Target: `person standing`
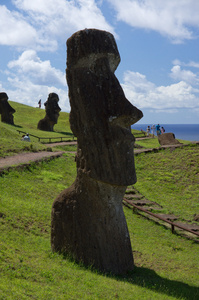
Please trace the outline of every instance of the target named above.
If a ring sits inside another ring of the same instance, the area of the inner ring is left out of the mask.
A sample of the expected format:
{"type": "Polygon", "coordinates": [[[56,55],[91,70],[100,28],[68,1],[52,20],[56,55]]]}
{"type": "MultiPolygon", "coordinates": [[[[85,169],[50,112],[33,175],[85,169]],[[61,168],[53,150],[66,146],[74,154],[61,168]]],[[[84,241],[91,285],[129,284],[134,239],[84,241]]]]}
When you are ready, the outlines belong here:
{"type": "Polygon", "coordinates": [[[149,137],[150,130],[150,126],[148,126],[146,130],[147,133],[147,137],[149,137]]]}
{"type": "Polygon", "coordinates": [[[153,139],[155,134],[155,130],[156,128],[154,124],[153,124],[151,128],[151,132],[153,136],[153,139]]]}
{"type": "Polygon", "coordinates": [[[164,134],[165,130],[164,127],[161,127],[161,134],[164,134]]]}
{"type": "Polygon", "coordinates": [[[156,126],[156,130],[157,136],[161,134],[160,127],[160,125],[158,123],[156,126]]]}

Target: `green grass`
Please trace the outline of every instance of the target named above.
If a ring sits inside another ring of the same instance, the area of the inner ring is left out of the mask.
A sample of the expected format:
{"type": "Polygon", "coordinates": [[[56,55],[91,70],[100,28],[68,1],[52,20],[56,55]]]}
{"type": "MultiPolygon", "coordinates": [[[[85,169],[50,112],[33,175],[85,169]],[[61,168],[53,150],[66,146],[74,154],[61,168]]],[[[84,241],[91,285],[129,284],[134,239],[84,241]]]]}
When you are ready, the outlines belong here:
{"type": "Polygon", "coordinates": [[[37,138],[30,136],[31,140],[31,143],[21,141],[22,133],[19,134],[18,130],[40,137],[65,137],[72,140],[73,136],[69,124],[69,114],[64,112],[60,112],[58,122],[54,127],[54,132],[50,132],[42,131],[37,129],[37,125],[40,119],[44,118],[45,114],[45,110],[37,108],[32,107],[18,103],[10,101],[11,106],[16,110],[14,117],[14,125],[10,125],[5,123],[0,122],[0,157],[3,157],[17,153],[24,152],[34,152],[42,150],[46,150],[46,146],[40,143],[37,138]]]}
{"type": "Polygon", "coordinates": [[[107,299],[191,299],[199,299],[199,276],[198,245],[192,241],[173,234],[169,230],[133,213],[130,209],[124,208],[130,234],[135,261],[135,270],[126,276],[117,276],[105,275],[76,263],[69,258],[51,252],[50,243],[50,219],[52,202],[59,193],[66,187],[70,186],[76,175],[76,168],[73,154],[65,154],[64,156],[47,163],[43,162],[37,165],[33,164],[24,170],[14,170],[1,176],[0,181],[1,190],[0,199],[0,225],[1,235],[0,258],[0,299],[107,299]]]}
{"type": "Polygon", "coordinates": [[[20,131],[20,128],[27,129],[30,133],[35,134],[40,136],[44,136],[49,134],[51,135],[52,134],[56,135],[57,133],[62,134],[71,133],[69,122],[69,114],[61,111],[58,119],[58,123],[54,125],[54,134],[53,132],[49,132],[38,130],[37,127],[38,122],[45,117],[45,110],[43,109],[35,108],[22,104],[15,102],[9,101],[11,105],[16,111],[13,116],[14,116],[14,123],[18,128],[20,131]]]}
{"type": "MultiPolygon", "coordinates": [[[[49,132],[38,130],[37,127],[38,122],[45,117],[45,110],[28,106],[26,105],[11,101],[9,101],[11,105],[16,111],[14,114],[14,124],[16,125],[11,125],[0,122],[0,157],[4,157],[10,155],[22,152],[34,152],[42,150],[46,150],[46,146],[41,144],[44,142],[48,143],[50,140],[42,140],[41,139],[42,143],[38,142],[38,139],[30,135],[31,143],[21,141],[22,133],[19,134],[18,130],[43,138],[48,137],[46,138],[63,137],[69,140],[73,140],[73,135],[70,128],[69,119],[69,114],[65,112],[60,112],[57,125],[55,124],[53,132],[49,132]]],[[[156,148],[160,146],[157,137],[153,138],[155,139],[136,140],[136,144],[144,148],[156,148]]],[[[71,148],[62,148],[62,150],[69,151],[76,151],[76,147],[71,148]]],[[[141,131],[136,130],[132,130],[133,133],[141,133],[141,131]]],[[[60,146],[56,148],[61,149],[60,146]]]]}
{"type": "MultiPolygon", "coordinates": [[[[194,300],[199,299],[199,274],[198,243],[172,233],[171,230],[157,224],[138,215],[128,208],[124,208],[131,239],[135,262],[135,270],[126,276],[117,276],[105,275],[76,263],[68,257],[51,252],[50,241],[50,221],[52,203],[60,192],[71,185],[76,176],[75,154],[69,153],[61,157],[48,162],[34,163],[22,170],[13,170],[0,176],[0,230],[1,234],[0,245],[0,300],[43,299],[126,299],[158,299],[162,300],[179,299],[194,300]]],[[[174,151],[164,150],[154,153],[141,154],[135,157],[136,170],[138,181],[134,186],[148,199],[156,202],[164,207],[165,212],[170,212],[183,218],[193,220],[193,215],[199,211],[198,195],[199,171],[199,151],[197,146],[188,146],[174,151]]],[[[30,144],[22,141],[17,129],[41,136],[71,136],[67,113],[61,113],[53,133],[36,130],[38,121],[45,116],[45,111],[38,108],[32,108],[12,101],[11,106],[17,110],[14,116],[15,126],[5,124],[0,122],[0,156],[12,155],[21,152],[42,150],[46,147],[32,138],[30,144]]],[[[154,138],[135,142],[146,148],[154,148],[159,147],[158,139],[154,138]]],[[[55,148],[67,151],[77,151],[75,146],[58,146],[55,148]]]]}
{"type": "Polygon", "coordinates": [[[186,220],[193,220],[194,214],[199,213],[198,187],[199,185],[199,146],[195,146],[191,145],[181,149],[178,148],[171,152],[170,149],[160,151],[157,153],[153,153],[141,154],[135,157],[135,161],[137,177],[137,182],[135,186],[139,191],[142,194],[147,197],[148,200],[155,201],[164,207],[166,213],[172,213],[177,216],[179,216],[186,220]]]}
{"type": "MultiPolygon", "coordinates": [[[[155,135],[153,139],[151,134],[150,133],[150,138],[146,139],[142,139],[136,138],[136,134],[135,137],[135,144],[136,144],[144,148],[150,149],[153,148],[159,148],[160,146],[160,144],[159,144],[157,136],[156,137],[155,135]]],[[[179,142],[183,144],[190,144],[190,142],[188,141],[178,139],[179,142]]],[[[131,130],[134,135],[134,133],[138,133],[142,134],[142,132],[138,130],[133,129],[131,130]]]]}
{"type": "Polygon", "coordinates": [[[144,148],[150,149],[152,148],[156,148],[160,147],[160,145],[158,141],[158,138],[156,137],[148,139],[139,139],[141,140],[137,139],[135,140],[135,144],[136,144],[144,148]]]}

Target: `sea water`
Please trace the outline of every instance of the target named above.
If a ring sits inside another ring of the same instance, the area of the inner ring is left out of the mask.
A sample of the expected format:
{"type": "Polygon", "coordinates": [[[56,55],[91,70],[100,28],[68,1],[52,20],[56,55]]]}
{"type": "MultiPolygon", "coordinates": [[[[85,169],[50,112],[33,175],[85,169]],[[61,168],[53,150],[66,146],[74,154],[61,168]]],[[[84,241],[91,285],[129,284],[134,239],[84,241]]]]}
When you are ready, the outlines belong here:
{"type": "MultiPolygon", "coordinates": [[[[165,133],[174,133],[176,139],[180,139],[190,141],[199,141],[199,124],[160,124],[161,128],[163,126],[165,130],[165,133]]],[[[141,129],[145,131],[146,131],[148,125],[151,127],[153,124],[135,124],[131,126],[132,129],[141,130],[141,129]]]]}

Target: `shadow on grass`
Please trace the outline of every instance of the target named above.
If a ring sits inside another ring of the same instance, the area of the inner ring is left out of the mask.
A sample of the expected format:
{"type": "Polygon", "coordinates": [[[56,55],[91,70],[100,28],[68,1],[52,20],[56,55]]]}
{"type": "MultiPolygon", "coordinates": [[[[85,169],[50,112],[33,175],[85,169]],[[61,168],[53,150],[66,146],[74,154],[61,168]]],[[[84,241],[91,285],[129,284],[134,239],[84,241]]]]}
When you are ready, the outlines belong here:
{"type": "MultiPolygon", "coordinates": [[[[190,300],[199,300],[199,287],[192,286],[188,284],[178,281],[164,278],[159,275],[153,270],[147,268],[134,266],[134,270],[130,272],[126,275],[114,275],[110,273],[103,273],[96,269],[91,266],[86,266],[81,262],[76,262],[72,255],[66,254],[62,254],[63,259],[67,259],[76,264],[81,268],[99,274],[100,276],[104,276],[115,279],[115,280],[128,283],[136,286],[136,285],[160,294],[168,295],[177,299],[190,300]]],[[[61,253],[57,254],[60,255],[61,253]]],[[[132,297],[133,300],[133,294],[132,297]]]]}
{"type": "Polygon", "coordinates": [[[134,271],[130,272],[127,276],[117,276],[117,280],[125,281],[126,282],[146,288],[159,293],[161,294],[165,294],[169,296],[175,297],[178,299],[192,300],[196,300],[199,299],[199,287],[194,287],[182,282],[168,279],[160,276],[154,271],[150,269],[141,267],[135,267],[134,271]]]}
{"type": "Polygon", "coordinates": [[[12,126],[18,128],[22,128],[22,126],[21,125],[11,124],[12,126]]]}
{"type": "Polygon", "coordinates": [[[57,131],[57,133],[58,133],[69,136],[73,137],[74,136],[73,133],[69,132],[57,131]]]}

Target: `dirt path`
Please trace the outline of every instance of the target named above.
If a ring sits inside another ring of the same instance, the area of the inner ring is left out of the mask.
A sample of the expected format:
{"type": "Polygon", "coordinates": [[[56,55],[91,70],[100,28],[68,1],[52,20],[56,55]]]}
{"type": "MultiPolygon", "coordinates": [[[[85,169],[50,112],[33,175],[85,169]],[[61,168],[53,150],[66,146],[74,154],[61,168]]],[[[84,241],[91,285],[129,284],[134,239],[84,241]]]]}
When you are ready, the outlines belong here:
{"type": "Polygon", "coordinates": [[[53,143],[45,144],[45,146],[50,147],[55,147],[60,145],[64,146],[65,145],[77,145],[77,141],[74,141],[70,142],[59,142],[53,143]]]}
{"type": "Polygon", "coordinates": [[[57,157],[61,156],[64,152],[62,151],[50,152],[44,151],[40,151],[42,152],[34,152],[17,154],[13,156],[9,156],[4,158],[0,158],[0,171],[5,169],[9,167],[23,164],[27,164],[31,162],[38,162],[44,159],[49,158],[57,157]]]}
{"type": "MultiPolygon", "coordinates": [[[[31,162],[38,162],[45,159],[49,159],[54,157],[58,157],[62,155],[65,151],[48,152],[49,151],[42,151],[40,152],[21,153],[13,156],[8,156],[4,158],[0,158],[0,171],[4,170],[5,169],[23,164],[27,164],[31,162]]],[[[135,155],[145,152],[156,152],[161,149],[171,148],[173,150],[178,147],[182,147],[186,145],[170,145],[168,146],[164,146],[156,148],[147,149],[143,148],[135,149],[134,152],[135,155]]],[[[73,142],[60,142],[56,143],[46,144],[46,146],[53,147],[60,145],[75,145],[78,143],[75,141],[73,142]]],[[[199,144],[199,141],[195,143],[199,144]]]]}

